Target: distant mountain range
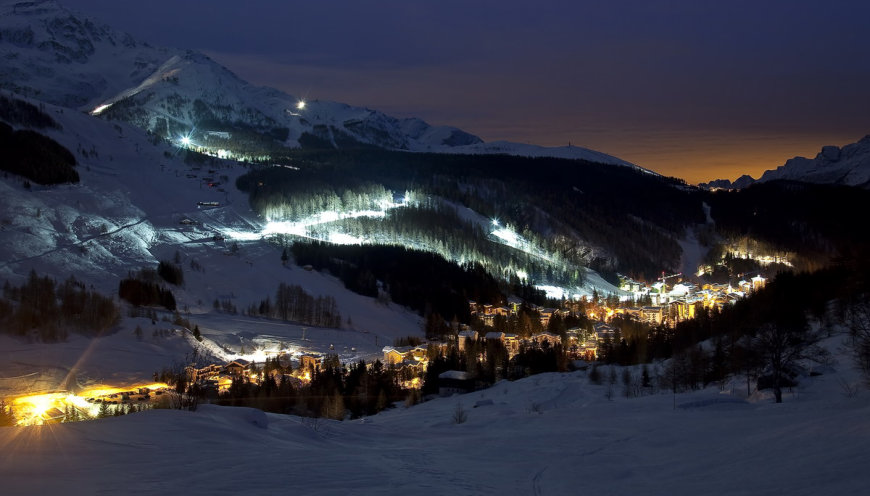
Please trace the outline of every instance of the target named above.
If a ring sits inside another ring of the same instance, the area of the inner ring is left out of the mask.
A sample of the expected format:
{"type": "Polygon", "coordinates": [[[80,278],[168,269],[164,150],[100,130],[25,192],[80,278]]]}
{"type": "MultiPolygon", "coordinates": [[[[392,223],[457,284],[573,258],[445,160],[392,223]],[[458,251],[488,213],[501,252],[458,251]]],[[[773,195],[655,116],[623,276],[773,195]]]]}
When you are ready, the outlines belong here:
{"type": "Polygon", "coordinates": [[[856,186],[864,188],[870,187],[870,134],[855,143],[847,145],[841,148],[836,146],[825,146],[814,159],[796,157],[787,161],[784,165],[772,170],[768,170],[757,180],[745,174],[733,182],[726,179],[722,179],[700,184],[702,188],[741,189],[755,183],[761,183],[779,180],[785,180],[824,184],[830,184],[856,186]]]}
{"type": "Polygon", "coordinates": [[[274,89],[253,86],[204,55],[193,51],[154,47],[92,19],[72,12],[52,0],[37,2],[20,2],[0,6],[0,54],[3,70],[0,74],[0,87],[19,94],[64,107],[70,107],[130,123],[163,137],[172,139],[209,132],[233,132],[239,135],[266,137],[259,147],[326,147],[343,148],[369,146],[395,150],[437,152],[441,153],[502,154],[580,159],[602,163],[633,166],[628,162],[603,153],[579,147],[549,148],[503,142],[488,144],[472,134],[451,126],[433,126],[417,118],[398,119],[378,111],[334,102],[316,100],[307,102],[274,89]]]}

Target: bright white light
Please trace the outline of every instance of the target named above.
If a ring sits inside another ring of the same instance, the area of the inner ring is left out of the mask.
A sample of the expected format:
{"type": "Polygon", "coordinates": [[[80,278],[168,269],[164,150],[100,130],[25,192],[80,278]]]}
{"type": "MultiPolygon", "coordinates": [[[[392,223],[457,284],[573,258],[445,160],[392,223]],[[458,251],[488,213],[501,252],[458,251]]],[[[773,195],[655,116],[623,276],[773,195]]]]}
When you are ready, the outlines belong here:
{"type": "Polygon", "coordinates": [[[296,106],[297,110],[303,110],[305,107],[306,106],[306,102],[303,100],[299,100],[296,106]]]}
{"type": "Polygon", "coordinates": [[[524,270],[520,269],[516,271],[516,273],[517,277],[522,280],[527,280],[528,278],[528,273],[524,270]]]}
{"type": "Polygon", "coordinates": [[[181,143],[186,146],[188,146],[191,144],[191,140],[189,136],[185,136],[181,137],[181,143]]]}
{"type": "Polygon", "coordinates": [[[502,228],[492,232],[493,235],[501,239],[508,245],[516,248],[519,244],[519,239],[518,235],[514,232],[506,228],[502,228]]]}
{"type": "Polygon", "coordinates": [[[548,285],[536,285],[535,288],[541,290],[545,291],[547,297],[554,299],[563,299],[566,293],[564,288],[548,285]]]}
{"type": "Polygon", "coordinates": [[[499,226],[499,221],[496,219],[492,219],[492,222],[493,226],[499,226]]]}
{"type": "Polygon", "coordinates": [[[362,239],[344,233],[334,232],[330,232],[329,235],[329,242],[336,244],[346,245],[351,244],[358,245],[363,243],[362,239]]]}
{"type": "Polygon", "coordinates": [[[91,115],[97,115],[104,111],[104,110],[108,108],[113,104],[109,103],[111,104],[107,104],[101,105],[97,107],[91,111],[91,115]]]}

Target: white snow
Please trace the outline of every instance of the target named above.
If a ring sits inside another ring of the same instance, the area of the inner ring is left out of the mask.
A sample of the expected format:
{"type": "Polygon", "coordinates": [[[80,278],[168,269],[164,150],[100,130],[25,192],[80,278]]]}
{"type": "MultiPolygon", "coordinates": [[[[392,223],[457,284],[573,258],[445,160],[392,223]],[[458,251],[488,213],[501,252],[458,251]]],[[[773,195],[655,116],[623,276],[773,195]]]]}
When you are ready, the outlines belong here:
{"type": "Polygon", "coordinates": [[[784,404],[774,404],[766,393],[746,397],[738,377],[734,387],[716,387],[674,396],[667,393],[628,399],[617,393],[608,401],[605,386],[590,386],[584,372],[539,375],[464,395],[436,399],[410,408],[399,407],[368,418],[339,422],[261,413],[250,409],[203,405],[196,412],[158,410],[88,422],[0,430],[0,472],[5,494],[101,493],[266,494],[381,494],[392,491],[413,494],[751,494],[756,495],[863,494],[870,480],[866,472],[866,447],[870,441],[870,397],[865,390],[853,399],[841,394],[838,379],[856,380],[849,361],[819,376],[801,379],[801,385],[784,395],[784,404]],[[452,420],[458,404],[466,411],[467,421],[458,425],[452,420]]]}
{"type": "MultiPolygon", "coordinates": [[[[153,47],[80,14],[71,12],[54,1],[0,5],[0,50],[5,69],[0,75],[0,86],[49,102],[100,114],[121,101],[135,97],[137,109],[146,111],[134,117],[138,126],[154,128],[159,117],[190,132],[196,127],[197,101],[204,103],[217,120],[232,123],[243,123],[261,130],[285,128],[289,131],[284,145],[296,147],[303,133],[313,133],[336,144],[336,132],[346,134],[358,141],[390,149],[423,152],[479,154],[490,153],[537,157],[559,157],[641,168],[610,155],[580,147],[548,147],[499,141],[485,144],[477,137],[451,126],[433,126],[417,118],[397,119],[375,110],[323,100],[308,100],[300,107],[300,98],[269,88],[255,87],[200,53],[186,50],[153,47]]],[[[232,129],[210,129],[199,131],[228,132],[232,129]]]]}

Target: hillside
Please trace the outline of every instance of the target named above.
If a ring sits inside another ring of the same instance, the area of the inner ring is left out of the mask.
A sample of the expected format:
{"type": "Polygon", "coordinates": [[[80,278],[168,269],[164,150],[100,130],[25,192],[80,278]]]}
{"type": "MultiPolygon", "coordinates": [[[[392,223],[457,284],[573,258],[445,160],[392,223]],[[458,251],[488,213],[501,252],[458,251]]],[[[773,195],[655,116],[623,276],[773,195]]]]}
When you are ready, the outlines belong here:
{"type": "MultiPolygon", "coordinates": [[[[477,153],[482,140],[474,135],[451,126],[432,126],[417,118],[398,119],[374,110],[321,100],[306,101],[270,88],[254,87],[202,54],[187,50],[154,47],[81,14],[69,11],[53,0],[9,3],[0,7],[0,52],[5,70],[0,75],[0,88],[61,106],[75,108],[130,123],[170,140],[190,137],[202,142],[209,139],[218,146],[248,158],[262,157],[284,147],[314,146],[347,147],[367,146],[414,151],[450,151],[455,149],[463,153],[477,153]]],[[[576,147],[566,150],[539,148],[533,154],[575,158],[632,166],[626,162],[602,153],[576,147]]],[[[493,145],[503,153],[526,155],[530,153],[526,145],[498,143],[493,145]]]]}

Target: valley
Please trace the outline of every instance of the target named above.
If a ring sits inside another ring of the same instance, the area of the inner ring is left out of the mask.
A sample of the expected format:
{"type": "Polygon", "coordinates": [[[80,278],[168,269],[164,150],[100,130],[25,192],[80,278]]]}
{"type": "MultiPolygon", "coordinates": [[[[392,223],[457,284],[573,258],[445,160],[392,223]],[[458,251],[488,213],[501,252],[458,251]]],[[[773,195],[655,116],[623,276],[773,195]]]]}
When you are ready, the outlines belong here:
{"type": "Polygon", "coordinates": [[[861,494],[870,405],[870,240],[867,138],[843,147],[826,146],[815,159],[796,158],[760,177],[693,185],[615,156],[583,147],[488,141],[451,125],[431,124],[402,110],[389,113],[251,84],[204,52],[152,45],[52,0],[0,4],[0,484],[3,494],[130,492],[136,494],[312,493],[515,494],[580,493],[861,494]]]}

